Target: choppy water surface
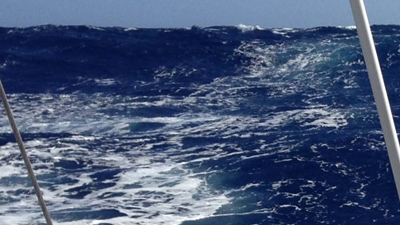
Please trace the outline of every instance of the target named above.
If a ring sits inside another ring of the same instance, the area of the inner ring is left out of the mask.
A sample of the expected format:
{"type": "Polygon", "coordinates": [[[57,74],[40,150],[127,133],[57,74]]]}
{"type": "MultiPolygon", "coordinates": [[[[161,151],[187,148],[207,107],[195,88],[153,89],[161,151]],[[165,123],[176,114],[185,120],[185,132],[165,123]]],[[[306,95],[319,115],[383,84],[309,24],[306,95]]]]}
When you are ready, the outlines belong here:
{"type": "MultiPolygon", "coordinates": [[[[177,29],[134,29],[73,26],[42,26],[22,29],[14,28],[0,28],[0,73],[46,200],[55,224],[64,225],[86,224],[139,225],[188,225],[221,224],[243,225],[256,224],[396,224],[400,221],[399,204],[365,67],[355,29],[343,27],[325,27],[310,29],[264,29],[244,26],[177,29]]],[[[0,224],[45,224],[4,113],[0,120],[0,224]]],[[[400,26],[375,26],[373,29],[395,117],[399,115],[400,69],[399,44],[400,26]]]]}

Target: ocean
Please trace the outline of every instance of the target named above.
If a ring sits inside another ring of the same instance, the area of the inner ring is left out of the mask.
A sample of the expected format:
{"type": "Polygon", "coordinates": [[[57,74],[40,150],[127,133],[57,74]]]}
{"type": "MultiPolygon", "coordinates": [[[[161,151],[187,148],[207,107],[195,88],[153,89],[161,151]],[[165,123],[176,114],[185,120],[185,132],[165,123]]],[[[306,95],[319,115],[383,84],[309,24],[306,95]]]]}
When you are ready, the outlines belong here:
{"type": "MultiPolygon", "coordinates": [[[[400,206],[357,34],[354,27],[321,27],[306,29],[265,29],[255,26],[229,26],[162,29],[48,25],[24,28],[0,28],[0,75],[52,218],[57,225],[268,225],[353,224],[398,224],[400,220],[400,206]]],[[[0,118],[0,225],[41,225],[45,222],[3,109],[0,118]]],[[[372,27],[396,124],[399,128],[400,100],[400,26],[380,25],[372,27]]]]}

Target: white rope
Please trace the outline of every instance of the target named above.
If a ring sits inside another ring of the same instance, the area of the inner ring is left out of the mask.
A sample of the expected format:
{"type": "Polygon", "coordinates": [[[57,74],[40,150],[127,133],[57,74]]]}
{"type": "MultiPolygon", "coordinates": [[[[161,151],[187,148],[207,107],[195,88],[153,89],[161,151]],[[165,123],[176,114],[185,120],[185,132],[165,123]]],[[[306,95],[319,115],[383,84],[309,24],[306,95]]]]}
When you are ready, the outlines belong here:
{"type": "Polygon", "coordinates": [[[1,80],[0,81],[0,90],[1,98],[5,108],[7,116],[17,142],[22,156],[24,161],[30,177],[36,193],[38,200],[47,223],[47,225],[52,225],[52,223],[49,212],[48,211],[45,202],[44,202],[40,188],[35,176],[27,154],[19,131],[17,127],[9,104],[1,80]]]}
{"type": "Polygon", "coordinates": [[[376,50],[363,0],[350,0],[350,2],[360,41],[369,76],[370,81],[380,120],[387,148],[391,166],[397,190],[398,196],[400,199],[400,151],[398,139],[388,98],[376,50]]]}

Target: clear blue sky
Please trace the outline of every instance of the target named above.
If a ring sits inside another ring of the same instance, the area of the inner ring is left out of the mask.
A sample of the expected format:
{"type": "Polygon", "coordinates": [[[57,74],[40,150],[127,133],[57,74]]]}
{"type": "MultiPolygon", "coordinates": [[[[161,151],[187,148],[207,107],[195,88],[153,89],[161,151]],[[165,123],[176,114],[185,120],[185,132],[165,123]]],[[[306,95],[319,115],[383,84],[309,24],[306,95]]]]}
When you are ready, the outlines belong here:
{"type": "MultiPolygon", "coordinates": [[[[137,27],[189,27],[193,25],[201,26],[226,25],[236,25],[240,24],[251,25],[258,25],[265,28],[299,27],[332,26],[345,26],[354,24],[348,0],[0,0],[0,27],[22,27],[47,24],[66,25],[83,25],[106,26],[137,27]]],[[[400,24],[400,0],[365,0],[371,24],[400,24]]]]}

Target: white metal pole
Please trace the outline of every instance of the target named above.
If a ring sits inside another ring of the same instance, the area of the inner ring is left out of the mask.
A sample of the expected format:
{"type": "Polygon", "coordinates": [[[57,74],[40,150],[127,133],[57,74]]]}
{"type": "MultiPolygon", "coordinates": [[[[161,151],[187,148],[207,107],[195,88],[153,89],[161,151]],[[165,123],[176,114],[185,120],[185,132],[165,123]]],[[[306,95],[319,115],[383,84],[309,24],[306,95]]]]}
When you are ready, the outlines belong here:
{"type": "Polygon", "coordinates": [[[383,78],[370,27],[365,7],[363,0],[350,0],[352,10],[365,61],[367,68],[371,85],[381,124],[387,148],[391,166],[397,190],[398,196],[400,199],[400,149],[396,129],[393,120],[393,118],[383,78]]]}
{"type": "Polygon", "coordinates": [[[28,171],[29,176],[31,179],[33,185],[40,205],[46,221],[47,225],[52,225],[52,223],[51,218],[41,193],[39,185],[37,181],[33,170],[28,156],[25,149],[21,136],[14,119],[11,108],[8,102],[1,80],[0,81],[0,93],[2,101],[4,105],[4,107],[15,137],[17,142],[26,167],[28,171]]]}

